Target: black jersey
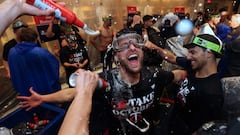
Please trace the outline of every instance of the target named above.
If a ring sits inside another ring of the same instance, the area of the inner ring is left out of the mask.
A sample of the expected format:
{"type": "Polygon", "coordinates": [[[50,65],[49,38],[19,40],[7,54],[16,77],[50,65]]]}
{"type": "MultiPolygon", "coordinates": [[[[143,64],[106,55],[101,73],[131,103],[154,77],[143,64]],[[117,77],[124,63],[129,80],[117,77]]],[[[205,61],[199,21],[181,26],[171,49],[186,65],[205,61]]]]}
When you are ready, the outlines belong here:
{"type": "MultiPolygon", "coordinates": [[[[81,45],[77,45],[79,46],[75,49],[71,49],[67,46],[63,46],[65,47],[61,48],[60,53],[60,58],[62,65],[65,62],[72,63],[70,64],[75,63],[81,63],[85,60],[87,59],[89,60],[88,54],[86,49],[85,46],[81,45]]],[[[73,67],[64,67],[66,72],[66,77],[68,81],[69,76],[79,68],[73,67]]],[[[88,70],[89,70],[90,67],[89,62],[87,63],[83,69],[88,70]]]]}
{"type": "MultiPolygon", "coordinates": [[[[207,121],[217,120],[221,119],[221,114],[223,103],[223,92],[221,82],[217,73],[216,73],[204,78],[196,78],[195,76],[195,72],[190,69],[191,68],[186,68],[188,72],[188,75],[186,79],[181,83],[179,91],[177,95],[177,109],[176,114],[181,120],[181,124],[177,123],[175,126],[174,125],[175,129],[177,124],[179,129],[176,129],[176,132],[172,134],[189,134],[197,130],[204,123],[209,122],[207,121]]],[[[190,67],[192,66],[187,66],[186,62],[188,62],[186,60],[179,58],[177,60],[178,64],[184,66],[190,67]]],[[[175,121],[177,120],[172,120],[175,121]]]]}
{"type": "MultiPolygon", "coordinates": [[[[123,134],[124,132],[128,135],[133,134],[148,134],[150,133],[153,122],[158,120],[158,104],[160,96],[165,86],[173,81],[174,76],[172,72],[168,72],[164,71],[158,67],[147,67],[142,69],[141,74],[141,79],[137,84],[133,85],[128,84],[122,81],[117,69],[114,69],[108,72],[107,79],[110,85],[104,92],[96,92],[93,98],[93,107],[91,120],[90,125],[90,129],[93,127],[95,131],[97,126],[98,129],[101,127],[109,130],[111,135],[116,135],[123,134]]],[[[97,133],[91,133],[92,131],[90,130],[90,134],[99,134],[97,133]]]]}

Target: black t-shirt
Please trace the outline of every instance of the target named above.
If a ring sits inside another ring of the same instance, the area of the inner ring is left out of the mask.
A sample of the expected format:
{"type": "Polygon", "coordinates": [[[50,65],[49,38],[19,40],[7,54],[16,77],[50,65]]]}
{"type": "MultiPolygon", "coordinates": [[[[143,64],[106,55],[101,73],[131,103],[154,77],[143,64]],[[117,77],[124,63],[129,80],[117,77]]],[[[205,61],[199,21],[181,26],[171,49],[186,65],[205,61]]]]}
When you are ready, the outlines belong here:
{"type": "MultiPolygon", "coordinates": [[[[179,124],[178,122],[179,127],[183,126],[186,129],[180,129],[180,131],[175,131],[177,132],[173,134],[180,134],[182,133],[178,133],[183,131],[188,134],[189,134],[197,130],[203,123],[214,120],[218,120],[221,119],[221,114],[223,103],[223,92],[221,82],[219,78],[217,73],[216,73],[204,78],[196,78],[195,76],[195,72],[193,71],[189,68],[187,68],[188,74],[187,78],[180,84],[180,88],[178,93],[177,96],[177,109],[176,113],[182,120],[183,123],[179,124]]],[[[184,66],[191,67],[186,65],[189,65],[185,63],[189,62],[184,58],[179,58],[178,56],[177,62],[180,66],[186,67],[184,66]]]]}
{"type": "MultiPolygon", "coordinates": [[[[60,58],[62,65],[65,62],[72,63],[70,64],[75,63],[82,63],[84,60],[89,59],[87,51],[85,47],[86,46],[81,45],[77,45],[79,46],[75,49],[71,49],[67,46],[63,46],[65,47],[61,48],[60,53],[60,58]]],[[[65,67],[66,74],[67,78],[68,79],[71,74],[71,73],[75,72],[78,68],[74,67],[65,67]]],[[[89,61],[84,68],[83,66],[83,69],[88,70],[89,70],[89,61]]]]}
{"type": "Polygon", "coordinates": [[[7,42],[4,46],[3,51],[3,60],[8,61],[8,56],[10,49],[16,45],[17,43],[18,42],[14,39],[11,39],[11,40],[7,42]]]}
{"type": "Polygon", "coordinates": [[[149,123],[150,129],[145,133],[141,133],[141,134],[145,134],[151,131],[152,124],[154,120],[158,121],[158,104],[160,96],[165,86],[173,81],[174,76],[172,72],[168,72],[164,71],[158,67],[144,67],[141,72],[141,78],[139,82],[135,85],[130,85],[126,83],[121,80],[117,69],[114,69],[108,72],[107,79],[111,86],[104,90],[96,90],[95,94],[93,98],[93,107],[90,125],[90,134],[97,134],[94,130],[104,131],[105,129],[109,129],[111,135],[115,135],[123,131],[123,126],[127,134],[140,134],[138,128],[139,127],[143,129],[147,127],[147,123],[149,123]],[[94,128],[92,131],[91,128],[94,128]]]}

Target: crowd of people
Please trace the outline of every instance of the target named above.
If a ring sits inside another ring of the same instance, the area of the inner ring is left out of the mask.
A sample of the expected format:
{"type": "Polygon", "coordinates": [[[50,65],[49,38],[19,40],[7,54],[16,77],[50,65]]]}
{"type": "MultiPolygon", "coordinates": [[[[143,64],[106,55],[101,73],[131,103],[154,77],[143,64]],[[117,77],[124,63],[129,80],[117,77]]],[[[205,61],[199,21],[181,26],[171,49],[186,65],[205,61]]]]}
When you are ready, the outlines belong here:
{"type": "MultiPolygon", "coordinates": [[[[69,24],[63,33],[58,24],[58,20],[53,19],[47,30],[46,36],[50,39],[54,37],[59,40],[60,49],[57,56],[52,54],[46,49],[42,48],[38,40],[38,35],[36,31],[29,27],[22,21],[13,21],[21,15],[53,15],[54,10],[42,10],[28,4],[23,0],[19,1],[5,0],[0,6],[0,17],[5,18],[0,27],[1,35],[12,22],[12,27],[16,37],[4,46],[4,63],[8,72],[8,76],[13,83],[14,89],[20,93],[18,97],[21,107],[25,108],[29,110],[44,103],[62,103],[71,102],[70,107],[64,108],[67,112],[59,132],[60,135],[71,134],[79,134],[83,135],[88,134],[94,135],[98,134],[109,135],[157,135],[161,134],[188,135],[194,134],[201,135],[202,131],[218,134],[223,130],[211,130],[211,125],[206,128],[203,124],[213,121],[227,121],[226,116],[223,116],[224,95],[221,80],[224,77],[240,76],[240,63],[237,57],[239,56],[238,45],[239,40],[240,14],[228,15],[228,10],[224,8],[220,9],[218,13],[210,14],[206,14],[199,12],[197,18],[192,21],[194,28],[187,36],[190,40],[185,39],[181,47],[187,48],[188,52],[186,56],[177,56],[174,51],[166,49],[165,45],[168,39],[179,36],[174,27],[182,19],[189,19],[189,16],[185,17],[171,13],[166,15],[161,26],[157,28],[153,26],[155,21],[153,16],[149,15],[142,16],[141,12],[136,12],[129,22],[127,26],[115,33],[111,27],[112,16],[103,17],[103,26],[99,28],[100,34],[91,38],[91,43],[101,52],[102,62],[104,62],[107,49],[111,49],[111,55],[107,55],[109,60],[115,64],[115,67],[110,66],[107,71],[100,74],[91,71],[90,62],[85,44],[86,41],[78,34],[78,29],[69,24]],[[171,96],[173,96],[174,105],[173,110],[167,110],[171,115],[166,124],[161,122],[165,120],[161,115],[162,112],[161,99],[162,92],[166,89],[173,92],[171,96]],[[61,64],[65,67],[66,75],[67,81],[72,73],[76,73],[76,86],[62,89],[59,80],[59,62],[57,58],[58,56],[61,64]],[[164,70],[162,64],[163,60],[179,66],[176,69],[169,71],[164,70]],[[98,81],[102,79],[106,81],[108,87],[99,87],[98,81]],[[98,37],[100,40],[100,44],[95,43],[98,37]]],[[[227,134],[228,128],[224,133],[227,134]]]]}

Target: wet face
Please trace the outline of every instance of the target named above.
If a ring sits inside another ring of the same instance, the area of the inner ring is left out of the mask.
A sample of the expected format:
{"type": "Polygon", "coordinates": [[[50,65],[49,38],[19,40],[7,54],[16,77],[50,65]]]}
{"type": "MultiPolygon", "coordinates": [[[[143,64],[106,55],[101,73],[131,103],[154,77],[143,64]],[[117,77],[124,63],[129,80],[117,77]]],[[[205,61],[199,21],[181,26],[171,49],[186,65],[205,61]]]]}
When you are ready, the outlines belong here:
{"type": "Polygon", "coordinates": [[[117,51],[115,55],[115,60],[119,62],[120,62],[120,68],[121,68],[127,72],[132,73],[139,73],[142,67],[143,57],[143,52],[141,47],[136,45],[137,40],[133,38],[126,38],[119,40],[118,43],[120,47],[129,45],[120,51],[117,51]]]}
{"type": "Polygon", "coordinates": [[[188,51],[189,52],[187,56],[187,59],[191,61],[191,65],[193,70],[198,71],[202,69],[206,64],[207,56],[207,51],[203,49],[200,47],[195,46],[194,48],[189,48],[188,51]]]}

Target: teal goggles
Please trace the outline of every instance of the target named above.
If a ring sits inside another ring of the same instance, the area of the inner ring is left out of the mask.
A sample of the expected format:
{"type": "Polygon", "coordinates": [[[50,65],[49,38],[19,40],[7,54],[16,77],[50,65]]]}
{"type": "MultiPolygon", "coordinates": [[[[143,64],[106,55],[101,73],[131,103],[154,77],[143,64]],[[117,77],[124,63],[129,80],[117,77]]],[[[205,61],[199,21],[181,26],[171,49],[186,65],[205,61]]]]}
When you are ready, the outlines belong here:
{"type": "Polygon", "coordinates": [[[219,54],[223,54],[221,53],[222,47],[222,45],[219,45],[214,43],[198,37],[195,37],[192,43],[193,43],[199,46],[206,48],[219,54]]]}
{"type": "Polygon", "coordinates": [[[144,45],[143,38],[139,35],[135,33],[127,33],[129,34],[125,34],[117,38],[114,38],[113,43],[113,50],[116,51],[122,51],[128,49],[130,45],[134,45],[134,47],[138,48],[142,48],[144,45]],[[127,41],[125,41],[120,44],[119,45],[119,41],[122,41],[120,40],[125,40],[127,41]],[[126,40],[127,38],[128,40],[126,40]]]}

